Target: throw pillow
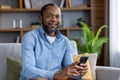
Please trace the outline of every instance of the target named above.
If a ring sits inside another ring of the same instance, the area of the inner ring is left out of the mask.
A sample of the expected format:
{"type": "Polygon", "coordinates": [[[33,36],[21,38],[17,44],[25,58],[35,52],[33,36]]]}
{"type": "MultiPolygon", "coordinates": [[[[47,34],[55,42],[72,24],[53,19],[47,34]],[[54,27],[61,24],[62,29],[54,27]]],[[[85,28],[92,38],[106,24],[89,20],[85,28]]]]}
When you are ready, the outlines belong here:
{"type": "Polygon", "coordinates": [[[21,67],[21,63],[20,60],[13,59],[9,57],[7,57],[7,80],[19,80],[21,67]]]}
{"type": "MultiPolygon", "coordinates": [[[[88,67],[88,71],[83,77],[83,79],[88,80],[86,79],[91,80],[92,80],[91,70],[90,65],[88,60],[87,63],[86,63],[88,67]]],[[[83,56],[88,56],[88,54],[86,53],[82,54],[81,54],[73,56],[73,60],[75,61],[79,61],[80,57],[83,56]]]]}

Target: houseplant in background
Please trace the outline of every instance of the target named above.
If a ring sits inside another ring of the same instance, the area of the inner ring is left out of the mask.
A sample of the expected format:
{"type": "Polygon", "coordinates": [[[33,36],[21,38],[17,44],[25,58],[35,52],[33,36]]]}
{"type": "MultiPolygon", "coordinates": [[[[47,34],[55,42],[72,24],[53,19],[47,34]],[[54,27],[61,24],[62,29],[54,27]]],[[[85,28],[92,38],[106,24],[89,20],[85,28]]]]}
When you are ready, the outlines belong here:
{"type": "Polygon", "coordinates": [[[79,27],[83,26],[79,23],[81,22],[84,22],[85,24],[85,22],[82,17],[81,17],[77,19],[77,21],[76,25],[79,27]]]}
{"type": "Polygon", "coordinates": [[[82,17],[80,17],[75,21],[77,21],[76,25],[81,28],[82,26],[83,25],[79,22],[87,23],[89,22],[82,17]]]}
{"type": "Polygon", "coordinates": [[[32,22],[31,25],[32,28],[35,29],[40,27],[41,23],[42,22],[32,22]]]}
{"type": "Polygon", "coordinates": [[[82,41],[81,42],[77,42],[78,52],[79,50],[80,54],[87,52],[88,53],[97,53],[98,54],[98,58],[101,52],[101,48],[102,49],[104,43],[108,42],[108,38],[106,37],[100,37],[100,33],[101,33],[103,29],[107,27],[106,25],[101,26],[98,30],[96,34],[93,34],[95,33],[91,30],[90,29],[86,23],[81,21],[78,23],[81,24],[83,31],[83,36],[81,38],[82,41]]]}

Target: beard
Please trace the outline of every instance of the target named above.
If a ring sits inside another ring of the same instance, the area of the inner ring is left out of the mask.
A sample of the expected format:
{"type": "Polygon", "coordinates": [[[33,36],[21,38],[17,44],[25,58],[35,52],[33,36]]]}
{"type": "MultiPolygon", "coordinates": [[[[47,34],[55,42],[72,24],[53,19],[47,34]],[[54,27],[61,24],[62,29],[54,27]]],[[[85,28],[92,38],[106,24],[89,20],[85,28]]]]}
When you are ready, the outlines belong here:
{"type": "Polygon", "coordinates": [[[43,29],[44,29],[46,33],[51,33],[56,31],[61,25],[59,25],[51,26],[47,24],[43,24],[43,29]]]}

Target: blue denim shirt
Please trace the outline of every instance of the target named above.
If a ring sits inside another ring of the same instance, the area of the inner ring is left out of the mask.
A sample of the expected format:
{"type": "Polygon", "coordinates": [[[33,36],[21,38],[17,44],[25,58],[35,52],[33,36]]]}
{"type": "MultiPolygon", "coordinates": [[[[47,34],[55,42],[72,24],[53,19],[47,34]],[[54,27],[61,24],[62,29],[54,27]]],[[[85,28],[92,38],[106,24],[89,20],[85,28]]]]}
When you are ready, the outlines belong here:
{"type": "Polygon", "coordinates": [[[20,80],[27,80],[35,78],[46,78],[50,80],[53,80],[53,77],[56,72],[60,70],[61,66],[61,64],[63,69],[67,66],[71,64],[73,62],[72,57],[72,53],[69,40],[68,39],[68,38],[61,34],[60,31],[57,30],[56,33],[56,38],[54,42],[52,44],[50,43],[49,42],[46,37],[46,33],[44,31],[42,27],[39,28],[34,30],[33,30],[25,34],[22,41],[22,67],[20,80]]]}

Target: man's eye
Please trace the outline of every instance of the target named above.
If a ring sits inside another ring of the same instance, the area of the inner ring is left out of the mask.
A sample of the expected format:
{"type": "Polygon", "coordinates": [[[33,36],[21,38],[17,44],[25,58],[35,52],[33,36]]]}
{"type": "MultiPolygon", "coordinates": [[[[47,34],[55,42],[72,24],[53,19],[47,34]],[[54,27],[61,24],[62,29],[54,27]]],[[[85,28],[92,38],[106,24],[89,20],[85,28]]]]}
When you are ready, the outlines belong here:
{"type": "Polygon", "coordinates": [[[60,18],[60,16],[56,16],[56,18],[60,18]]]}
{"type": "Polygon", "coordinates": [[[51,15],[47,15],[47,18],[51,18],[52,16],[51,15]]]}

